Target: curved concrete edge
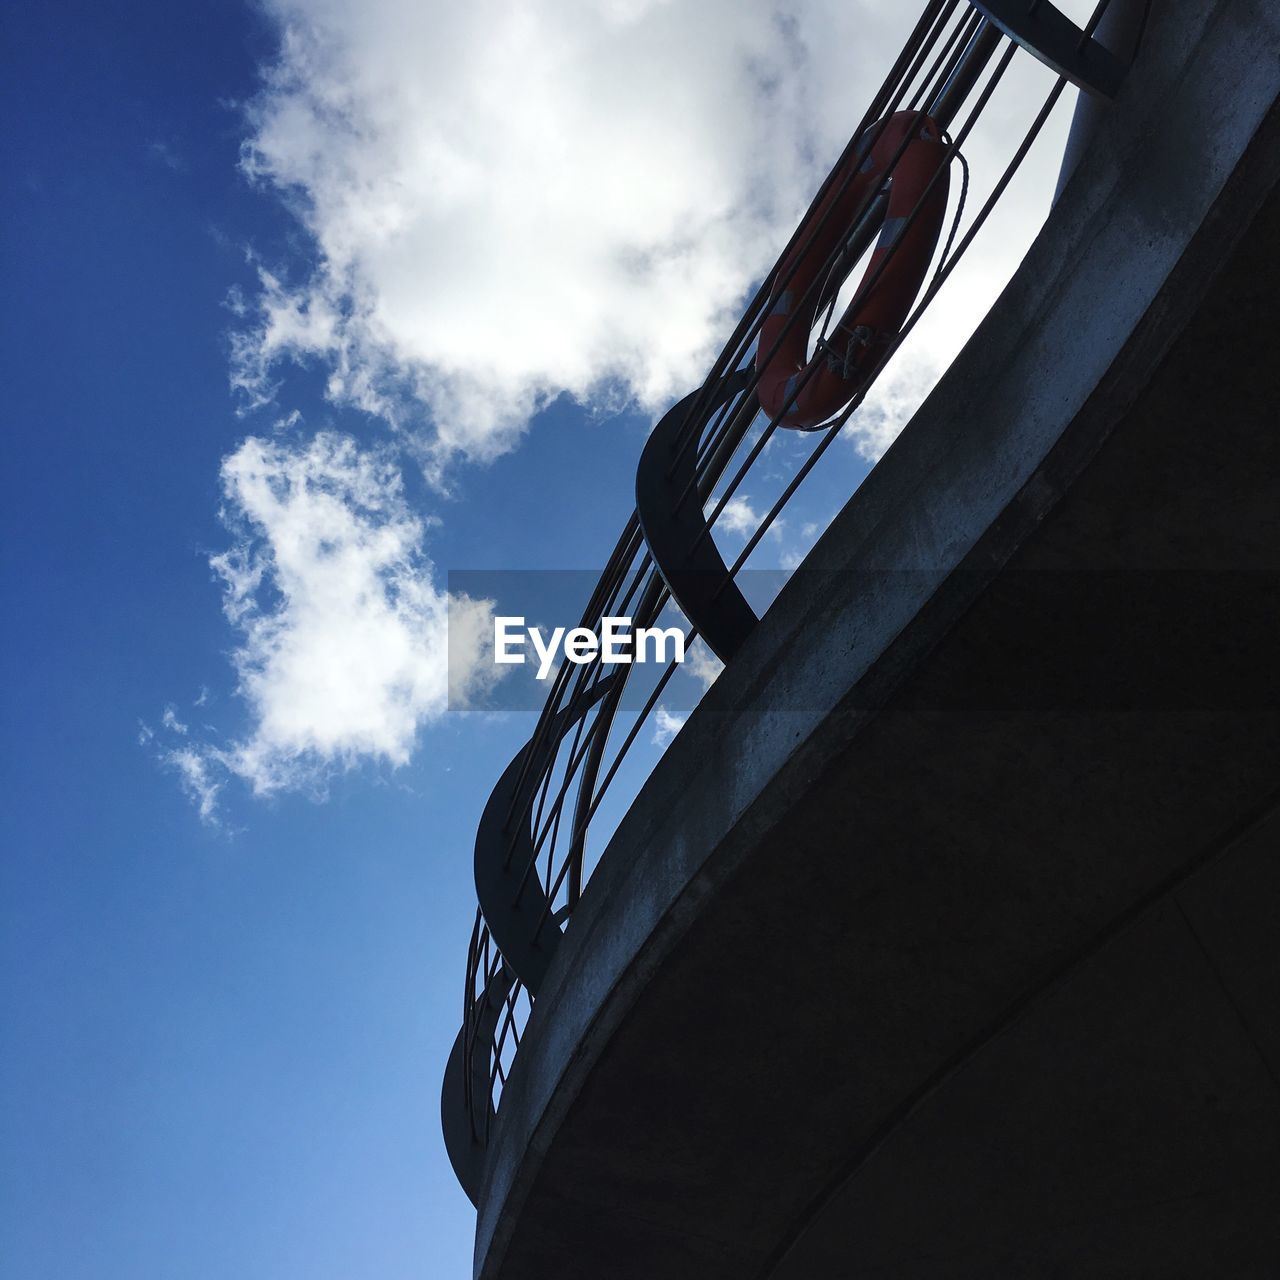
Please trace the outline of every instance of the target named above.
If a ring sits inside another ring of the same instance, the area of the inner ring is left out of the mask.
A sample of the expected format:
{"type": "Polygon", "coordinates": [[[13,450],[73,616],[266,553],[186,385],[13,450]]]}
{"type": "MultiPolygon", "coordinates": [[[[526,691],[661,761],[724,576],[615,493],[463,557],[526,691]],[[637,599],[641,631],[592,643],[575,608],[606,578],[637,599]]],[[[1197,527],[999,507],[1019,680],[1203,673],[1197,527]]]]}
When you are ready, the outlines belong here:
{"type": "Polygon", "coordinates": [[[1144,54],[1111,117],[1007,291],[912,423],[828,532],[806,566],[822,572],[797,576],[673,743],[614,837],[586,892],[537,1004],[499,1113],[477,1228],[475,1274],[497,1277],[511,1229],[546,1150],[594,1060],[675,939],[839,743],[845,743],[902,671],[964,611],[979,575],[965,573],[965,591],[938,591],[957,567],[995,569],[1050,508],[1106,437],[1167,347],[1168,324],[1139,322],[1191,310],[1267,188],[1260,179],[1231,194],[1234,206],[1197,237],[1280,90],[1280,16],[1264,4],[1225,0],[1204,7],[1186,1],[1165,6],[1154,18],[1144,54]],[[888,581],[880,570],[913,569],[888,581]]]}

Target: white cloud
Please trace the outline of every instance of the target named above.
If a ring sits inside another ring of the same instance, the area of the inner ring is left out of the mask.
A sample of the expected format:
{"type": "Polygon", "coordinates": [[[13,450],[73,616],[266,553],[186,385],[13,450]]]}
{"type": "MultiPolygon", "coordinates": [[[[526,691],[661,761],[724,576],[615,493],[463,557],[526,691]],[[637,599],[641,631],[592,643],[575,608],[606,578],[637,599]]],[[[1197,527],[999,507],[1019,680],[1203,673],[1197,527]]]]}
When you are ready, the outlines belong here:
{"type": "Polygon", "coordinates": [[[183,790],[196,806],[202,821],[212,825],[217,825],[217,798],[224,784],[215,777],[216,762],[205,753],[193,748],[188,747],[167,752],[161,757],[164,763],[178,772],[183,790]]]}
{"type": "MultiPolygon", "coordinates": [[[[750,503],[750,494],[736,494],[724,506],[715,520],[714,528],[720,532],[748,538],[755,533],[764,517],[764,513],[758,512],[750,503]]],[[[765,535],[780,538],[785,527],[785,519],[776,516],[765,535]]],[[[708,516],[715,508],[720,500],[716,496],[707,506],[708,516]]]]}
{"type": "MultiPolygon", "coordinates": [[[[443,714],[450,691],[447,633],[451,602],[436,585],[424,548],[424,523],[408,509],[398,468],[379,452],[361,450],[351,438],[327,432],[302,445],[251,437],[223,461],[224,518],[238,536],[235,545],[210,561],[224,585],[224,612],[241,637],[232,657],[251,720],[249,733],[231,744],[170,752],[167,757],[206,816],[213,812],[222,775],[236,774],[262,795],[286,788],[321,790],[329,773],[372,758],[396,767],[409,761],[420,727],[443,714]]],[[[454,615],[466,634],[483,635],[489,614],[487,602],[454,600],[454,615]]],[[[454,698],[463,701],[472,691],[471,675],[490,674],[488,666],[465,670],[455,645],[454,698]]],[[[164,726],[185,733],[169,708],[164,726]]]]}
{"type": "Polygon", "coordinates": [[[185,158],[179,149],[171,142],[164,139],[154,139],[147,144],[147,154],[150,159],[175,173],[185,173],[189,167],[185,158]]]}
{"type": "Polygon", "coordinates": [[[222,477],[230,518],[243,531],[239,543],[211,563],[225,584],[224,611],[244,637],[235,657],[241,692],[256,718],[254,732],[232,752],[232,767],[262,792],[288,784],[299,767],[373,754],[398,765],[406,762],[420,720],[441,710],[446,695],[442,663],[445,601],[434,589],[422,553],[423,528],[404,503],[398,471],[375,453],[361,452],[350,438],[322,434],[301,450],[251,437],[224,461],[222,477]]]}
{"type": "MultiPolygon", "coordinates": [[[[760,516],[750,505],[749,496],[740,494],[729,500],[724,506],[716,520],[716,528],[723,532],[748,537],[756,531],[760,522],[760,516]]],[[[710,505],[712,511],[720,499],[715,499],[710,505]]]]}
{"type": "Polygon", "coordinates": [[[665,747],[683,727],[686,719],[672,713],[660,703],[656,710],[653,735],[651,740],[654,745],[665,747]]]}
{"type": "Polygon", "coordinates": [[[188,731],[188,726],[178,719],[175,708],[170,704],[165,707],[162,716],[161,723],[163,728],[180,735],[186,735],[188,731]]]}
{"type": "MultiPolygon", "coordinates": [[[[249,407],[271,402],[284,360],[321,361],[333,399],[366,409],[402,429],[431,469],[458,453],[484,460],[511,446],[536,410],[564,391],[597,409],[634,399],[651,410],[697,383],[736,318],[747,289],[769,266],[858,118],[917,14],[890,0],[570,0],[533,6],[513,0],[263,0],[280,34],[280,48],[249,108],[244,170],[287,201],[311,237],[309,263],[258,264],[258,296],[233,300],[244,322],[234,338],[234,381],[249,407]]],[[[1047,204],[1064,127],[1029,162],[1033,183],[1011,193],[974,255],[978,270],[955,282],[918,354],[898,371],[898,390],[871,402],[850,434],[868,457],[883,451],[912,399],[948,362],[1024,251],[1047,204]]],[[[983,198],[1052,77],[1027,55],[1020,55],[966,149],[975,163],[971,209],[983,198]]]]}
{"type": "Polygon", "coordinates": [[[909,421],[946,367],[946,363],[936,355],[937,347],[924,347],[918,342],[904,348],[888,363],[866,399],[851,418],[847,430],[859,454],[871,462],[878,461],[909,421]]]}
{"type": "Polygon", "coordinates": [[[704,689],[709,688],[724,669],[724,663],[710,650],[702,639],[698,638],[688,649],[682,669],[703,684],[704,689]]]}
{"type": "Polygon", "coordinates": [[[253,404],[270,400],[280,358],[323,359],[331,370],[330,394],[406,427],[439,458],[457,452],[484,459],[509,446],[536,409],[564,390],[584,401],[634,396],[649,409],[694,385],[738,312],[745,291],[775,256],[868,94],[879,57],[906,28],[905,16],[875,5],[752,0],[570,0],[539,6],[492,0],[460,5],[401,0],[266,0],[281,33],[281,50],[251,108],[244,169],[285,195],[314,239],[315,269],[288,274],[261,267],[255,324],[239,333],[235,381],[253,404]]]}

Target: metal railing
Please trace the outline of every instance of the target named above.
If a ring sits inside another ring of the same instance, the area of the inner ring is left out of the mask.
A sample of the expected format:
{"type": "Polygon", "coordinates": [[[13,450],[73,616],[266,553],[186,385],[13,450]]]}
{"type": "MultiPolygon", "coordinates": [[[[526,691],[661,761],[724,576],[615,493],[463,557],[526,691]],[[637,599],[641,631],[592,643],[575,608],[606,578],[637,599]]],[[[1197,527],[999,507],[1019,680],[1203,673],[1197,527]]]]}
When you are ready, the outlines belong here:
{"type": "MultiPolygon", "coordinates": [[[[631,617],[635,627],[651,627],[665,611],[684,614],[687,645],[699,637],[725,662],[731,661],[757,620],[739,585],[739,574],[957,267],[1006,190],[1068,83],[1112,93],[1123,70],[1092,37],[1109,1],[1101,0],[1086,27],[1078,28],[1044,0],[973,4],[960,0],[929,0],[836,164],[698,390],[677,404],[655,428],[640,459],[636,504],[581,615],[580,625],[599,633],[604,617],[631,617]],[[802,428],[813,445],[731,563],[725,564],[712,531],[793,411],[812,380],[855,359],[859,362],[847,402],[828,419],[802,428]],[[977,208],[970,208],[968,167],[962,150],[1022,46],[1057,72],[1000,177],[977,208]],[[950,216],[931,231],[920,286],[900,325],[871,345],[848,326],[886,280],[915,225],[936,218],[940,201],[950,216]],[[895,172],[913,142],[928,135],[938,147],[917,199],[888,235],[884,224],[895,172]],[[785,401],[771,415],[760,409],[759,388],[784,344],[817,316],[812,356],[787,384],[785,401]],[[837,321],[837,305],[845,279],[870,254],[870,265],[837,321]],[[770,343],[760,334],[786,297],[788,317],[770,343]],[[878,149],[892,126],[902,135],[887,160],[878,149]],[[883,171],[859,188],[858,177],[878,155],[883,171]],[[810,283],[794,298],[787,289],[805,275],[810,283]],[[952,171],[962,170],[958,191],[950,192],[952,171]]],[[[446,1071],[441,1110],[447,1147],[458,1177],[473,1200],[478,1197],[491,1126],[532,1005],[588,876],[587,839],[601,806],[678,668],[669,663],[623,729],[622,693],[634,666],[605,667],[599,659],[586,664],[561,663],[531,738],[500,778],[481,819],[474,855],[479,907],[468,950],[461,1029],[446,1071]]]]}

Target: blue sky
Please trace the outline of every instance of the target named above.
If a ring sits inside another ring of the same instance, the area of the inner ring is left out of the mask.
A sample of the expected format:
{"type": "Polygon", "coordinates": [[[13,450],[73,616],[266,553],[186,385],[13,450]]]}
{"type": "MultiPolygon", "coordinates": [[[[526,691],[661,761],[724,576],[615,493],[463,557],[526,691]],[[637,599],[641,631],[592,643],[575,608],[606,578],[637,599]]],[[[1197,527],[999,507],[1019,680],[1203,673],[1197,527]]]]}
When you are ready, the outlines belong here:
{"type": "Polygon", "coordinates": [[[202,825],[170,774],[137,741],[139,719],[155,721],[170,702],[186,717],[202,686],[210,687],[209,716],[233,717],[227,631],[204,553],[227,542],[217,518],[219,460],[245,431],[228,400],[224,294],[245,273],[237,242],[288,236],[289,224],[237,177],[238,119],[221,102],[247,96],[268,41],[262,22],[234,4],[117,9],[89,6],[11,10],[5,88],[10,195],[5,212],[7,382],[5,588],[15,625],[7,629],[3,965],[5,1017],[0,1254],[16,1277],[459,1276],[468,1272],[472,1213],[440,1155],[435,1103],[439,1068],[452,1037],[471,905],[465,853],[495,745],[464,721],[442,730],[434,754],[388,778],[338,780],[326,805],[291,795],[235,815],[236,835],[202,825]]]}
{"type": "MultiPolygon", "coordinates": [[[[448,569],[594,568],[608,553],[630,506],[635,460],[655,411],[688,387],[860,112],[871,82],[849,87],[848,61],[778,19],[785,5],[737,9],[735,45],[724,49],[725,6],[566,3],[549,29],[484,40],[485,13],[418,5],[138,3],[9,7],[4,55],[6,452],[4,473],[5,705],[2,987],[8,1046],[0,1064],[0,1253],[14,1279],[456,1277],[469,1274],[473,1214],[444,1160],[437,1115],[440,1072],[460,1016],[463,960],[474,907],[469,868],[475,822],[496,776],[530,730],[530,717],[452,714],[442,707],[432,613],[448,569]],[[376,587],[352,641],[366,681],[349,696],[326,646],[350,619],[350,584],[319,578],[314,557],[286,576],[286,535],[303,518],[349,518],[353,582],[376,587]],[[275,460],[259,497],[291,473],[333,497],[332,510],[255,517],[245,441],[275,460]],[[320,440],[339,441],[390,479],[388,506],[362,509],[350,470],[304,471],[320,440]],[[393,529],[403,544],[390,565],[368,561],[371,535],[393,529]]],[[[986,305],[1026,243],[1001,235],[957,290],[946,338],[927,345],[823,465],[767,556],[793,559],[846,498],[986,305]]],[[[901,16],[864,6],[871,36],[853,60],[870,68],[900,34],[901,16]]],[[[766,473],[778,484],[804,448],[787,441],[766,473]]],[[[1048,161],[1024,198],[1042,214],[1048,161]]],[[[637,770],[657,754],[646,737],[637,770]]]]}

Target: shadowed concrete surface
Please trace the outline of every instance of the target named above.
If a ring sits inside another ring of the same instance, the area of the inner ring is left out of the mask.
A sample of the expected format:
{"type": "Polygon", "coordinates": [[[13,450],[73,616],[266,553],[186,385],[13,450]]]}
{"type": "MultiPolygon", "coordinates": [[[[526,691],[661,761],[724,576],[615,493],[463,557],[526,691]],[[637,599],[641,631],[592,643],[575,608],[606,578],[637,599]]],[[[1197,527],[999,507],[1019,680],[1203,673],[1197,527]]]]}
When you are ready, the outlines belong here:
{"type": "Polygon", "coordinates": [[[501,1102],[477,1230],[476,1275],[511,1280],[1028,1276],[1280,1276],[1280,816],[1280,675],[1280,355],[1274,311],[1280,291],[1280,11],[1268,3],[1157,4],[1143,57],[1017,277],[921,412],[839,518],[668,751],[606,851],[556,956],[501,1102]]]}

